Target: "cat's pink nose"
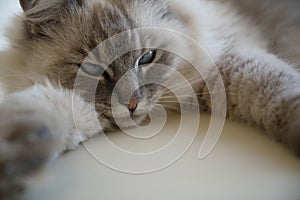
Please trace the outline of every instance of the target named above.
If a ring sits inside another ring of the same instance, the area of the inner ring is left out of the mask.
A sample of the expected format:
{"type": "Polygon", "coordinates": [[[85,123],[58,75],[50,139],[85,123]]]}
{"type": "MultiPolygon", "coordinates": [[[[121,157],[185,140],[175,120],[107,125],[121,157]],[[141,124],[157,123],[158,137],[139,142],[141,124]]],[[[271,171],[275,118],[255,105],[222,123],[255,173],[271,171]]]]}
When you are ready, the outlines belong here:
{"type": "Polygon", "coordinates": [[[141,99],[134,98],[130,100],[129,103],[128,108],[130,112],[134,112],[137,108],[138,104],[140,100],[141,99]]]}

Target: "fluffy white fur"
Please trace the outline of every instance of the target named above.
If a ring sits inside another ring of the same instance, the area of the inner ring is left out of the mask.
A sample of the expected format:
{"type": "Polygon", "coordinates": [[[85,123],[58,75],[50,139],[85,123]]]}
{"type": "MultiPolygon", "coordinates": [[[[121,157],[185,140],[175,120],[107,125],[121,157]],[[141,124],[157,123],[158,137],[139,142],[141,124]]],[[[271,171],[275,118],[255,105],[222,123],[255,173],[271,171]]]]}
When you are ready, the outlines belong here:
{"type": "MultiPolygon", "coordinates": [[[[297,84],[299,83],[299,75],[293,67],[298,66],[299,53],[299,40],[296,40],[299,32],[299,27],[293,26],[291,29],[283,25],[291,25],[286,22],[279,25],[278,33],[273,33],[274,37],[278,37],[277,51],[288,55],[288,60],[282,60],[285,58],[273,56],[269,53],[272,40],[269,37],[269,33],[263,32],[262,27],[249,17],[241,14],[239,9],[231,3],[239,4],[243,4],[244,1],[226,1],[188,0],[184,2],[177,0],[173,0],[168,3],[175,14],[184,18],[188,19],[188,26],[190,29],[185,33],[188,34],[200,44],[204,46],[216,63],[223,63],[227,54],[237,58],[238,63],[234,63],[234,59],[230,61],[232,66],[230,78],[240,76],[252,78],[255,77],[255,81],[262,82],[268,77],[267,82],[277,80],[280,73],[287,74],[283,79],[280,87],[290,87],[292,78],[296,88],[290,91],[281,93],[280,89],[275,90],[273,95],[278,96],[278,103],[273,103],[280,106],[284,98],[288,99],[291,96],[300,94],[297,84]],[[235,71],[234,65],[252,60],[249,74],[245,71],[239,72],[239,65],[235,71]],[[283,38],[288,34],[288,41],[283,38]],[[292,65],[288,65],[285,61],[289,61],[292,65]],[[293,52],[289,53],[292,48],[293,52]]],[[[43,101],[60,107],[52,112],[60,112],[66,124],[69,124],[69,136],[64,149],[73,148],[82,141],[97,133],[98,128],[98,124],[89,122],[96,115],[92,111],[91,106],[70,91],[56,86],[52,86],[49,82],[45,85],[36,80],[28,80],[28,76],[42,74],[46,74],[48,68],[29,62],[33,59],[28,59],[28,55],[20,55],[20,51],[14,50],[13,46],[9,55],[2,60],[1,67],[4,84],[4,89],[8,93],[21,90],[33,84],[36,86],[18,93],[20,98],[24,95],[31,95],[36,96],[32,101],[43,101]],[[70,102],[74,95],[79,100],[75,102],[76,112],[85,114],[78,115],[78,121],[84,121],[77,126],[79,132],[81,137],[79,138],[74,127],[74,120],[71,113],[70,102]]],[[[243,85],[244,89],[229,89],[232,94],[229,97],[231,106],[237,104],[248,109],[241,108],[235,112],[228,112],[232,118],[240,118],[257,124],[266,126],[268,120],[263,118],[272,116],[262,116],[266,110],[272,110],[261,106],[259,102],[257,107],[250,105],[251,109],[246,107],[249,102],[248,94],[242,94],[254,90],[252,85],[243,85]],[[245,102],[241,102],[245,98],[245,102]],[[249,116],[252,112],[253,116],[249,116]]],[[[23,26],[20,19],[15,19],[14,26],[9,31],[10,37],[13,43],[23,37],[23,26]]],[[[296,8],[288,7],[284,16],[288,19],[293,19],[299,16],[296,8]]],[[[242,86],[240,80],[230,86],[231,88],[236,83],[240,88],[242,86]]],[[[268,9],[274,9],[269,0],[268,9]]],[[[273,15],[277,15],[277,13],[272,12],[266,14],[273,15]]],[[[39,77],[41,82],[45,82],[43,77],[39,77]]],[[[265,91],[272,93],[274,88],[269,88],[270,91],[265,91]]],[[[138,16],[142,15],[141,13],[133,14],[138,16]]],[[[254,92],[251,96],[257,98],[254,92]]],[[[265,23],[271,23],[266,19],[265,23]]]]}
{"type": "MultiPolygon", "coordinates": [[[[292,0],[284,1],[274,1],[268,0],[262,1],[231,0],[227,1],[221,0],[169,0],[170,12],[183,19],[188,29],[181,29],[177,30],[189,35],[205,48],[218,66],[226,87],[228,106],[228,116],[233,119],[242,120],[263,127],[268,134],[285,143],[296,152],[300,152],[300,75],[298,71],[300,64],[300,26],[295,24],[300,18],[299,10],[300,4],[292,0]]],[[[58,126],[62,135],[58,136],[63,142],[57,152],[74,148],[81,142],[95,135],[98,131],[98,123],[94,120],[96,115],[91,104],[87,103],[83,98],[69,90],[53,84],[44,77],[48,69],[42,63],[52,63],[45,58],[37,64],[31,62],[35,55],[27,54],[12,46],[11,50],[14,57],[5,57],[6,62],[1,64],[1,71],[4,88],[8,96],[4,101],[0,110],[10,108],[12,98],[21,113],[29,108],[34,112],[38,112],[59,118],[65,126],[58,126]],[[31,78],[33,73],[37,78],[28,82],[27,73],[31,78]],[[72,100],[76,109],[72,110],[72,100]]],[[[13,35],[10,35],[13,44],[17,43],[23,36],[24,27],[19,19],[15,19],[13,35]]],[[[126,9],[133,10],[130,14],[138,19],[151,18],[151,14],[145,12],[146,16],[134,5],[126,9]]],[[[206,92],[207,88],[199,81],[199,85],[195,86],[196,91],[204,94],[200,97],[207,100],[206,106],[210,107],[209,101],[210,97],[206,92]]],[[[15,112],[11,112],[5,117],[15,119],[15,112]]],[[[195,58],[202,65],[207,63],[195,58]]],[[[97,1],[89,1],[90,7],[97,1]]],[[[103,129],[109,123],[102,123],[103,129]]],[[[152,7],[151,3],[142,5],[152,7]]],[[[207,77],[209,81],[215,77],[207,77]]],[[[193,52],[193,49],[187,50],[193,52]]]]}

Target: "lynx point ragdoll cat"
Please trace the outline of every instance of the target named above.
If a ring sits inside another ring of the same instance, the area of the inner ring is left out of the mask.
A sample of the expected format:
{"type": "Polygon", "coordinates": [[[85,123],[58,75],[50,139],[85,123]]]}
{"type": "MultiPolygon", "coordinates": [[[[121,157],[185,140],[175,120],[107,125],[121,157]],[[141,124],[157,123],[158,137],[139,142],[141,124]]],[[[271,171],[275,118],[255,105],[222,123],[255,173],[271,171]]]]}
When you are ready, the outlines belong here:
{"type": "MultiPolygon", "coordinates": [[[[81,66],[83,61],[98,44],[117,33],[137,28],[148,27],[170,28],[188,35],[204,46],[217,65],[222,76],[226,88],[228,117],[248,122],[263,127],[269,135],[285,144],[296,153],[300,153],[300,75],[298,71],[300,66],[300,12],[300,2],[291,0],[285,1],[274,0],[254,1],[190,0],[184,1],[172,0],[40,0],[20,0],[24,12],[23,17],[15,19],[13,31],[10,35],[12,45],[10,53],[15,57],[1,67],[2,81],[6,86],[7,95],[0,106],[0,192],[3,196],[11,194],[18,190],[24,177],[41,166],[57,153],[75,148],[80,142],[98,133],[98,124],[93,121],[94,107],[83,95],[75,94],[72,90],[79,67],[91,78],[97,77],[99,81],[96,91],[95,107],[103,130],[110,130],[116,127],[112,113],[114,109],[123,129],[135,126],[128,119],[132,117],[137,125],[144,120],[151,105],[158,102],[165,89],[155,84],[143,85],[132,94],[127,92],[137,85],[150,73],[155,73],[158,79],[172,79],[172,74],[167,69],[154,67],[158,64],[164,64],[180,71],[188,77],[193,78],[193,86],[203,107],[210,109],[209,96],[207,89],[202,78],[196,81],[187,63],[177,56],[160,49],[173,43],[193,56],[195,52],[177,38],[150,38],[139,42],[138,46],[154,43],[158,46],[152,49],[139,49],[128,53],[118,58],[104,70],[98,63],[86,63],[81,66]],[[111,95],[118,80],[129,70],[133,70],[119,89],[117,98],[111,95]],[[36,77],[29,80],[36,80],[33,84],[23,76],[33,72],[36,77]],[[115,107],[110,106],[112,101],[118,102],[115,107]],[[165,41],[160,44],[156,41],[165,41]]],[[[114,49],[108,49],[100,55],[100,59],[113,53],[114,49]]],[[[201,66],[210,63],[200,57],[194,57],[201,66]]],[[[127,36],[138,38],[139,34],[127,36]]]]}

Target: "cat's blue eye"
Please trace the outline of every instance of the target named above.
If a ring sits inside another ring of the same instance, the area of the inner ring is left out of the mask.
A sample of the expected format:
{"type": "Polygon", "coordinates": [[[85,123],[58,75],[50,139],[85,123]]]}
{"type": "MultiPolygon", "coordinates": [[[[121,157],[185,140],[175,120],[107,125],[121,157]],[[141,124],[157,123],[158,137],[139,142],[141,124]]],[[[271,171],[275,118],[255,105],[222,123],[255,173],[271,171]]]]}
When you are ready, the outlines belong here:
{"type": "Polygon", "coordinates": [[[85,64],[82,64],[80,68],[87,74],[91,76],[98,77],[102,76],[106,73],[105,72],[104,68],[96,64],[87,63],[83,63],[85,64]]]}
{"type": "Polygon", "coordinates": [[[153,62],[156,56],[156,51],[154,50],[152,50],[150,51],[141,57],[138,63],[138,65],[142,65],[149,64],[153,62]]]}

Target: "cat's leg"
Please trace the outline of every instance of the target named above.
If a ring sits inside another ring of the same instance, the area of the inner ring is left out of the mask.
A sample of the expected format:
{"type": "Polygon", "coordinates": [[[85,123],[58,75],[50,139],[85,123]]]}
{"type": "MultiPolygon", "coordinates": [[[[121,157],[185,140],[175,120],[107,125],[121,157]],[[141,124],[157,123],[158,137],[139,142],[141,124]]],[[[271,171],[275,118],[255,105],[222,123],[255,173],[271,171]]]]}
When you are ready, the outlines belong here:
{"type": "Polygon", "coordinates": [[[225,83],[228,103],[228,114],[231,119],[236,119],[246,121],[250,123],[258,125],[264,128],[270,136],[285,143],[294,151],[300,155],[300,74],[286,63],[274,56],[262,51],[256,50],[250,51],[240,50],[225,57],[222,63],[219,63],[219,69],[225,83]]]}
{"type": "Polygon", "coordinates": [[[4,99],[0,106],[0,199],[7,199],[10,195],[18,193],[21,189],[24,181],[27,176],[39,169],[50,160],[63,151],[75,148],[80,143],[98,132],[97,115],[94,110],[93,106],[85,102],[82,98],[71,91],[60,88],[55,88],[49,82],[44,85],[38,84],[26,90],[8,95],[4,99]]]}

